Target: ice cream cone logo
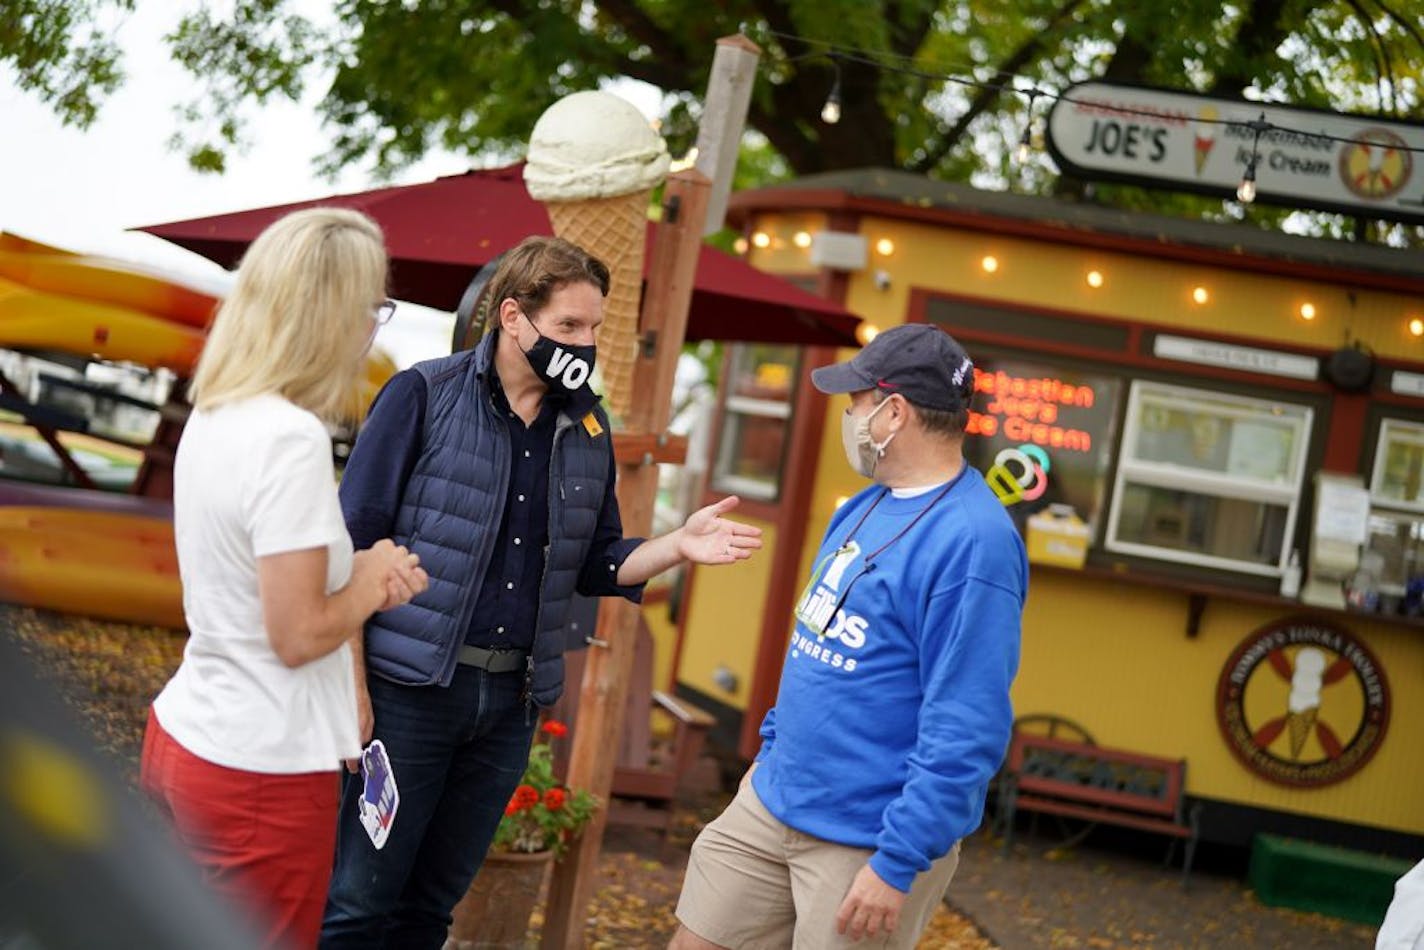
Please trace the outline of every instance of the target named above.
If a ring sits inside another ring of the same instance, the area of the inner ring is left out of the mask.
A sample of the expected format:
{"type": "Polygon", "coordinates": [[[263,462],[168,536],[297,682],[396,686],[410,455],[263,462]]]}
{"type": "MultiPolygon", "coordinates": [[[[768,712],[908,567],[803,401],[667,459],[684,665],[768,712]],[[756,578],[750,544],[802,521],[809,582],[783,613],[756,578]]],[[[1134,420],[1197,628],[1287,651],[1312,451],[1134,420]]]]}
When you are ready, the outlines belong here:
{"type": "Polygon", "coordinates": [[[1389,694],[1384,674],[1368,648],[1344,630],[1321,620],[1297,618],[1268,625],[1244,640],[1224,666],[1217,689],[1218,722],[1231,750],[1250,770],[1271,781],[1293,786],[1319,786],[1338,782],[1363,766],[1381,743],[1389,720],[1389,694]]]}
{"type": "Polygon", "coordinates": [[[1198,110],[1198,120],[1193,122],[1194,164],[1196,175],[1201,175],[1208,158],[1216,143],[1216,135],[1218,128],[1216,121],[1220,116],[1215,106],[1205,105],[1198,110]]]}
{"type": "Polygon", "coordinates": [[[1391,197],[1405,187],[1411,175],[1413,159],[1406,142],[1399,136],[1385,129],[1368,129],[1340,150],[1339,173],[1344,186],[1358,197],[1372,199],[1391,197]]]}
{"type": "Polygon", "coordinates": [[[1291,757],[1299,760],[1305,742],[1317,720],[1320,706],[1322,682],[1326,661],[1325,654],[1317,648],[1306,647],[1297,652],[1291,684],[1287,719],[1291,757]]]}

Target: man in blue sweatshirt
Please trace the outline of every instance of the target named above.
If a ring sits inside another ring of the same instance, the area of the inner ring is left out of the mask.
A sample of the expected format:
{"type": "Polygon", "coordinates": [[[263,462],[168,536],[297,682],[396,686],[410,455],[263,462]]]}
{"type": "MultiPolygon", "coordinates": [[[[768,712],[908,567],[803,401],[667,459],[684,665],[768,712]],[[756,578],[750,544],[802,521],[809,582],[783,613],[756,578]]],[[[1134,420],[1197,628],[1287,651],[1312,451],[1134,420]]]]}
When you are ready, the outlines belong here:
{"type": "Polygon", "coordinates": [[[848,463],[874,483],[848,501],[833,517],[797,607],[777,701],[760,728],[764,744],[732,804],[694,843],[679,905],[674,950],[722,948],[832,948],[874,937],[876,946],[913,947],[955,871],[959,841],[981,822],[987,784],[1001,763],[1011,731],[1010,686],[1016,670],[1028,570],[1023,544],[999,501],[961,453],[974,381],[972,361],[953,339],[936,327],[916,323],[882,333],[850,361],[814,370],[812,380],[822,392],[851,396],[841,428],[848,463]]]}

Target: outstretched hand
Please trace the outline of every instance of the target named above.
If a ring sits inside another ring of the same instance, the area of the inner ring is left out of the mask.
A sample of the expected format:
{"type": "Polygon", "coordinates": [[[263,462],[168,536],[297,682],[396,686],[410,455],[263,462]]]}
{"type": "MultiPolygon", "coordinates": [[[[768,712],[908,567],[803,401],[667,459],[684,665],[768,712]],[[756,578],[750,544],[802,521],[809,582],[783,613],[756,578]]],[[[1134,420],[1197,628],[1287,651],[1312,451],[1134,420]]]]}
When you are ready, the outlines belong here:
{"type": "Polygon", "coordinates": [[[689,517],[681,530],[678,549],[681,556],[696,563],[710,565],[728,564],[749,558],[754,551],[762,547],[762,529],[723,518],[724,514],[737,506],[740,499],[736,496],[728,496],[720,501],[695,512],[689,517]]]}

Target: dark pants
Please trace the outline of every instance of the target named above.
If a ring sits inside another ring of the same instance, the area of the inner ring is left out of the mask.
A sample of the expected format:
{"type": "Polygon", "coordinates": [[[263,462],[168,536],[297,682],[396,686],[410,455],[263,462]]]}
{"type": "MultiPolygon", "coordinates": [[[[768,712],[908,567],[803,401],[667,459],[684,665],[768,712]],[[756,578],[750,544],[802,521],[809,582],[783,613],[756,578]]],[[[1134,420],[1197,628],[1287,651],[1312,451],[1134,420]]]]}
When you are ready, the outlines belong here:
{"type": "Polygon", "coordinates": [[[356,804],[363,788],[358,776],[349,776],[343,788],[335,864],[321,935],[322,948],[440,948],[446,937],[452,911],[480,867],[507,804],[525,769],[536,717],[521,700],[523,672],[495,673],[460,665],[449,688],[400,686],[375,676],[368,678],[375,719],[375,737],[382,740],[391,760],[399,794],[399,807],[384,848],[377,852],[359,821],[356,804]]]}

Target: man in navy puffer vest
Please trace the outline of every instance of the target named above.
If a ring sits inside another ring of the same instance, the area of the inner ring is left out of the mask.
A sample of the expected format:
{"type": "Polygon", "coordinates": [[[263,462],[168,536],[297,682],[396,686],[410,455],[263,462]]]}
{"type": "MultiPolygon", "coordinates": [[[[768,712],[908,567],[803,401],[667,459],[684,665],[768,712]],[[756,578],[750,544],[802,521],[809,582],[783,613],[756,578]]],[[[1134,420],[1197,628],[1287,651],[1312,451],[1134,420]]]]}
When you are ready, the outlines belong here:
{"type": "Polygon", "coordinates": [[[686,559],[705,564],[733,564],[760,546],[759,530],[723,518],[735,497],[698,511],[678,531],[650,540],[624,538],[614,490],[615,469],[608,420],[588,386],[609,278],[607,267],[574,244],[554,238],[529,238],[507,254],[489,284],[492,329],[475,349],[417,365],[393,377],[375,400],[346,468],[340,499],[353,542],[390,537],[419,554],[430,588],[406,605],[374,616],[356,642],[358,693],[363,739],[382,739],[400,788],[399,812],[383,849],[375,850],[357,816],[360,781],[353,774],[344,787],[335,867],[322,931],[322,947],[441,947],[453,908],[471,882],[526,764],[535,718],[533,707],[555,703],[563,688],[563,636],[573,595],[640,597],[644,581],[686,559]]]}

